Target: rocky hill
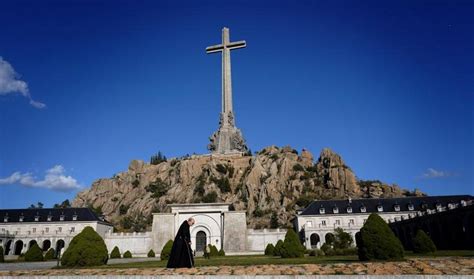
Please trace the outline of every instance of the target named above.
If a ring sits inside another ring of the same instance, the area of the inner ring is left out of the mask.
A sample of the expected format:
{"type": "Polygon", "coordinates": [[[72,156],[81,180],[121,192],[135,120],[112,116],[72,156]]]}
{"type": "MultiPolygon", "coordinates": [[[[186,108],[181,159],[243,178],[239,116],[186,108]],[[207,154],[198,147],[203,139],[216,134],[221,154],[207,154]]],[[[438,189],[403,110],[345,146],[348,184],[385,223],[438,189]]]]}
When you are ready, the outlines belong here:
{"type": "Polygon", "coordinates": [[[358,181],[350,168],[344,162],[340,156],[329,149],[323,149],[317,161],[313,161],[313,155],[305,149],[300,153],[289,147],[269,146],[253,156],[223,156],[197,155],[164,161],[154,165],[135,160],[130,163],[127,171],[119,173],[108,179],[99,179],[92,184],[91,188],[79,193],[73,202],[73,206],[89,206],[104,214],[107,219],[122,229],[143,230],[151,223],[151,212],[164,212],[168,203],[222,202],[231,203],[234,210],[243,210],[247,212],[249,226],[254,228],[282,226],[288,226],[297,209],[305,206],[314,199],[327,199],[367,197],[397,197],[413,195],[424,195],[420,192],[404,190],[396,185],[388,185],[378,181],[358,181]]]}

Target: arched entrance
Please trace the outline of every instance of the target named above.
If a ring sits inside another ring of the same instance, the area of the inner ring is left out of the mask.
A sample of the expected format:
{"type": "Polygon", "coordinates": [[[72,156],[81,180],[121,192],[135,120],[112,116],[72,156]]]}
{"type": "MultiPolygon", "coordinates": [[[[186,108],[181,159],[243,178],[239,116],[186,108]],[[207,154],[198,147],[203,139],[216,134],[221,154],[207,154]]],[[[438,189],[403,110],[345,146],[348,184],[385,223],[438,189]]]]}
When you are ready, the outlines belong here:
{"type": "Polygon", "coordinates": [[[205,232],[203,231],[198,231],[196,235],[196,250],[197,252],[201,252],[205,251],[205,248],[207,244],[207,237],[205,232]]]}
{"type": "Polygon", "coordinates": [[[47,251],[51,246],[51,241],[49,240],[44,240],[42,245],[42,249],[43,251],[47,251]]]}
{"type": "Polygon", "coordinates": [[[21,254],[23,247],[23,241],[19,240],[15,242],[14,256],[15,255],[21,255],[21,254]]]}
{"type": "Polygon", "coordinates": [[[335,238],[334,234],[330,233],[327,233],[325,236],[325,243],[329,244],[327,245],[332,245],[334,242],[335,238]]]}
{"type": "Polygon", "coordinates": [[[5,246],[4,255],[8,255],[10,253],[12,246],[11,248],[12,244],[12,240],[8,240],[10,241],[7,241],[5,246]]]}
{"type": "Polygon", "coordinates": [[[62,255],[63,251],[59,251],[63,248],[64,248],[65,244],[64,240],[61,239],[57,241],[56,244],[56,248],[55,252],[57,257],[60,252],[62,255]]]}
{"type": "Polygon", "coordinates": [[[35,244],[37,244],[37,241],[35,240],[31,240],[28,245],[28,249],[29,249],[35,244]]]}
{"type": "Polygon", "coordinates": [[[313,249],[317,248],[317,244],[320,242],[320,238],[318,234],[317,233],[313,233],[312,235],[311,233],[310,240],[311,248],[313,249]]]}

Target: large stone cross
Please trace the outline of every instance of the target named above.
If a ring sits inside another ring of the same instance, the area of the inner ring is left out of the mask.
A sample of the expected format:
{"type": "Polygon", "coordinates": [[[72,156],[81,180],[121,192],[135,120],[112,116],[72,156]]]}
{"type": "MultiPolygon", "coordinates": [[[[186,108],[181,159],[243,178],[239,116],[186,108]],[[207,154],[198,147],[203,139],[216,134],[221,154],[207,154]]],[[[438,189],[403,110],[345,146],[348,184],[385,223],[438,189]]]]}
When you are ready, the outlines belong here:
{"type": "MultiPolygon", "coordinates": [[[[244,41],[230,42],[229,29],[225,27],[222,30],[222,44],[207,47],[205,52],[209,53],[222,52],[222,116],[225,118],[229,116],[233,118],[232,95],[231,72],[231,68],[230,51],[235,49],[242,48],[246,47],[246,42],[244,41]]],[[[228,121],[224,121],[223,125],[227,125],[228,121]]]]}

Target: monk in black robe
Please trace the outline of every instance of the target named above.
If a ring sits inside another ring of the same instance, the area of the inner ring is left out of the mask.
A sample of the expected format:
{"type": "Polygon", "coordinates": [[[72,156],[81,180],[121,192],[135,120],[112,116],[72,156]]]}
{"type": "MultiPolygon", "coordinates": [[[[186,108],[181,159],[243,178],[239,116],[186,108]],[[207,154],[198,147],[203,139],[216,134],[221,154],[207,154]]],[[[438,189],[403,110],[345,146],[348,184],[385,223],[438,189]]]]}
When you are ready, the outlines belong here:
{"type": "Polygon", "coordinates": [[[194,266],[194,261],[191,246],[190,230],[189,229],[195,222],[193,218],[189,218],[186,222],[185,220],[180,227],[174,240],[170,256],[167,264],[167,268],[177,268],[186,267],[190,268],[194,266]]]}

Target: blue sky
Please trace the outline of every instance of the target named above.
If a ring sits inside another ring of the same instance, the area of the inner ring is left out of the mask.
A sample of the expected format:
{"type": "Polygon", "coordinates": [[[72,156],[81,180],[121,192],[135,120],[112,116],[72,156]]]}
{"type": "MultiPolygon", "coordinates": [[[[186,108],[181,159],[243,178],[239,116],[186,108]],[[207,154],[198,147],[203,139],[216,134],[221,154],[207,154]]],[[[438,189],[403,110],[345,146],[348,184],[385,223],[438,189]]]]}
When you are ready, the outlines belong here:
{"type": "Polygon", "coordinates": [[[474,194],[473,160],[474,78],[474,3],[470,1],[304,1],[294,2],[224,1],[2,1],[0,12],[0,126],[0,208],[21,208],[40,201],[50,206],[67,198],[72,199],[80,188],[89,187],[94,180],[126,170],[131,159],[147,159],[159,150],[169,157],[206,152],[208,137],[217,129],[220,106],[220,55],[205,55],[205,47],[219,43],[222,27],[229,26],[231,40],[247,40],[247,48],[232,52],[234,107],[237,123],[253,152],[271,144],[310,149],[316,157],[322,148],[329,147],[341,155],[360,179],[377,179],[411,189],[416,187],[431,195],[458,194],[474,194]]]}

